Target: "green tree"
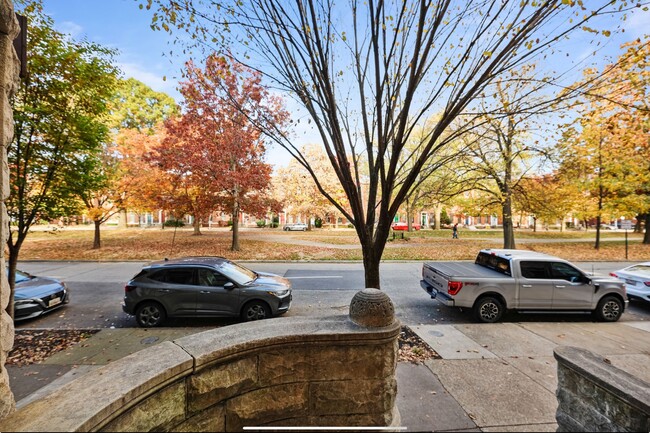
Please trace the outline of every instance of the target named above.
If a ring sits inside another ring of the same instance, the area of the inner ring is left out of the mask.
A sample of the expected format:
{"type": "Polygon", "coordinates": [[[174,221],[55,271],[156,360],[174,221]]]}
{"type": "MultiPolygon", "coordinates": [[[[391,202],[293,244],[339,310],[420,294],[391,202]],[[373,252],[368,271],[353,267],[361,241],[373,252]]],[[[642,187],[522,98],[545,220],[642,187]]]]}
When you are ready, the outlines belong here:
{"type": "MultiPolygon", "coordinates": [[[[109,105],[110,114],[108,119],[108,123],[113,133],[113,141],[119,145],[110,147],[103,159],[111,161],[111,165],[117,165],[114,174],[120,178],[111,180],[111,186],[105,185],[96,193],[96,197],[105,197],[106,190],[114,190],[109,195],[118,200],[113,203],[119,203],[121,208],[117,210],[120,214],[119,223],[122,228],[127,228],[127,207],[143,203],[138,197],[132,200],[134,194],[141,192],[136,186],[139,177],[143,175],[139,169],[132,171],[137,162],[132,159],[144,156],[132,153],[134,149],[133,142],[129,143],[128,149],[121,145],[125,143],[124,137],[134,138],[139,134],[154,135],[164,121],[179,114],[179,106],[172,97],[162,92],[156,92],[145,84],[133,78],[119,80],[118,85],[109,105]]],[[[97,216],[97,210],[104,209],[111,204],[111,200],[98,199],[89,202],[98,204],[92,212],[97,216]]]]}
{"type": "Polygon", "coordinates": [[[134,129],[142,133],[152,134],[156,126],[165,120],[179,114],[178,105],[173,98],[165,93],[155,91],[145,84],[133,78],[119,80],[117,88],[109,104],[110,111],[109,124],[112,129],[120,130],[125,129],[134,129]]]}
{"type": "Polygon", "coordinates": [[[330,162],[345,193],[349,210],[322,188],[310,162],[285,132],[266,128],[266,133],[287,150],[309,171],[320,190],[354,226],[362,247],[366,287],[380,287],[379,267],[394,216],[410,192],[430,158],[448,145],[454,134],[449,134],[450,125],[464,113],[475,112],[476,101],[495,80],[521,65],[563,49],[557,42],[604,14],[625,12],[629,7],[605,1],[590,2],[588,13],[582,2],[554,1],[454,2],[450,0],[339,2],[312,0],[299,0],[289,3],[272,0],[146,0],[147,9],[156,5],[152,27],[172,31],[172,27],[190,33],[183,41],[212,51],[223,52],[263,73],[272,84],[295,98],[322,141],[330,162]],[[435,113],[440,113],[439,121],[422,144],[415,150],[406,147],[416,125],[435,113]],[[410,157],[413,163],[403,164],[410,157]]]}
{"type": "Polygon", "coordinates": [[[29,75],[12,101],[15,121],[15,136],[7,151],[11,180],[11,193],[6,203],[11,223],[7,244],[9,251],[8,276],[11,288],[11,294],[8,312],[13,315],[13,300],[15,272],[20,250],[31,226],[41,220],[45,220],[76,212],[79,204],[71,187],[70,176],[84,169],[80,164],[85,154],[91,157],[97,154],[107,137],[108,131],[103,117],[107,109],[107,102],[113,91],[117,71],[111,63],[112,51],[90,42],[77,42],[54,30],[52,19],[43,14],[41,2],[29,2],[21,12],[29,18],[28,47],[28,65],[29,75]]]}

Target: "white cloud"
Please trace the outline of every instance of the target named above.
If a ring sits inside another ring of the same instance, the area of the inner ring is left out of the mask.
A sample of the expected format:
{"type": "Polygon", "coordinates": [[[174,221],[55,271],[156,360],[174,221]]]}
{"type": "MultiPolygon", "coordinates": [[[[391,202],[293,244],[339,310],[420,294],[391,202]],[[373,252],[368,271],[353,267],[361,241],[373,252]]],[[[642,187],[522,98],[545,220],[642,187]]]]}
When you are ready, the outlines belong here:
{"type": "Polygon", "coordinates": [[[70,35],[73,39],[77,39],[84,35],[84,30],[83,26],[71,21],[64,21],[57,25],[58,30],[63,33],[70,35]]]}
{"type": "Polygon", "coordinates": [[[156,91],[166,93],[176,100],[178,102],[181,98],[176,88],[177,84],[176,82],[168,79],[144,69],[141,65],[134,63],[118,63],[118,67],[123,73],[125,78],[134,78],[144,83],[156,91]]]}

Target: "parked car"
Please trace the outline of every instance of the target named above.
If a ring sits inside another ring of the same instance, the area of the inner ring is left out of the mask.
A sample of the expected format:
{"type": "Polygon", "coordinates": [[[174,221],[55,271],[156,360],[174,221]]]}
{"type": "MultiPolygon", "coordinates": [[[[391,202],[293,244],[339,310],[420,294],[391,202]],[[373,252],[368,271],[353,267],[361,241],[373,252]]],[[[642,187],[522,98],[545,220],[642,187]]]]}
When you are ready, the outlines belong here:
{"type": "Polygon", "coordinates": [[[135,316],[137,323],[142,327],[153,327],[161,325],[168,317],[239,317],[246,321],[262,319],[285,313],[290,309],[292,297],[290,280],[270,273],[255,272],[227,259],[219,257],[186,257],[172,260],[159,261],[147,265],[126,284],[124,299],[122,306],[124,312],[135,316]]]}
{"type": "Polygon", "coordinates": [[[14,321],[20,321],[35,318],[60,308],[69,303],[70,297],[68,289],[64,283],[54,278],[34,276],[28,273],[16,270],[15,283],[14,306],[14,321]]]}
{"type": "Polygon", "coordinates": [[[610,276],[599,276],[589,275],[565,260],[549,255],[530,251],[502,249],[486,249],[480,251],[474,263],[458,262],[428,262],[423,264],[421,287],[432,297],[449,306],[471,309],[479,322],[498,322],[507,310],[591,311],[599,321],[612,322],[619,320],[628,303],[624,283],[610,276]]]}
{"type": "Polygon", "coordinates": [[[307,224],[303,223],[292,223],[288,224],[285,224],[283,228],[284,231],[306,231],[308,228],[307,224]]]}
{"type": "Polygon", "coordinates": [[[614,271],[610,275],[620,279],[625,282],[628,297],[645,300],[650,302],[650,262],[645,262],[626,267],[620,270],[614,271]]]}
{"type": "MultiPolygon", "coordinates": [[[[396,222],[391,225],[391,228],[395,231],[407,231],[408,229],[408,224],[405,222],[396,222]]],[[[416,231],[421,229],[421,225],[417,223],[413,222],[411,225],[414,231],[415,229],[416,231]]]]}

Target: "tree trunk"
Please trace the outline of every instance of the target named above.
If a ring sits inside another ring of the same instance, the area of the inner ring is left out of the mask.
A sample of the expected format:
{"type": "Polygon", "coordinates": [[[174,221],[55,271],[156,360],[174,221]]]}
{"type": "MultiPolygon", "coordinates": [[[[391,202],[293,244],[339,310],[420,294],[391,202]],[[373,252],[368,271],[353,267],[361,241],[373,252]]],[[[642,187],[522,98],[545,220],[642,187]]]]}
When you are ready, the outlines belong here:
{"type": "Polygon", "coordinates": [[[504,247],[506,249],[516,249],[515,243],[514,228],[513,224],[511,200],[510,196],[506,196],[502,206],[503,218],[503,225],[504,247]]]}
{"type": "Polygon", "coordinates": [[[240,251],[239,232],[239,212],[240,212],[238,199],[235,198],[233,207],[232,218],[232,238],[231,251],[240,251]]]}
{"type": "Polygon", "coordinates": [[[598,213],[596,220],[596,239],[594,248],[599,251],[600,243],[601,219],[601,215],[599,214],[598,213]]]}
{"type": "Polygon", "coordinates": [[[650,244],[650,213],[645,214],[645,232],[643,240],[643,244],[650,244]]]}
{"type": "Polygon", "coordinates": [[[201,227],[201,219],[195,216],[193,218],[193,235],[195,235],[197,236],[202,234],[200,229],[201,227]]]}
{"type": "Polygon", "coordinates": [[[365,288],[372,288],[381,289],[379,268],[381,257],[381,255],[377,255],[375,247],[371,243],[367,246],[362,246],[364,270],[365,282],[365,288]]]}
{"type": "Polygon", "coordinates": [[[92,249],[100,249],[101,247],[101,242],[100,231],[101,221],[95,220],[94,223],[94,238],[93,245],[92,249]]]}
{"type": "Polygon", "coordinates": [[[119,219],[118,217],[119,225],[118,223],[119,228],[127,229],[128,225],[127,214],[127,210],[125,209],[121,209],[119,213],[119,219]]]}
{"type": "Polygon", "coordinates": [[[442,204],[440,203],[435,205],[434,210],[435,214],[435,218],[434,229],[436,230],[440,230],[441,228],[441,222],[442,204]]]}
{"type": "Polygon", "coordinates": [[[563,216],[561,220],[560,232],[563,233],[565,232],[565,219],[563,216]]]}
{"type": "Polygon", "coordinates": [[[10,238],[7,242],[7,246],[9,251],[7,275],[10,290],[9,291],[9,302],[6,310],[12,319],[15,317],[14,307],[15,287],[15,279],[19,253],[25,236],[18,235],[18,239],[13,246],[10,238]]]}

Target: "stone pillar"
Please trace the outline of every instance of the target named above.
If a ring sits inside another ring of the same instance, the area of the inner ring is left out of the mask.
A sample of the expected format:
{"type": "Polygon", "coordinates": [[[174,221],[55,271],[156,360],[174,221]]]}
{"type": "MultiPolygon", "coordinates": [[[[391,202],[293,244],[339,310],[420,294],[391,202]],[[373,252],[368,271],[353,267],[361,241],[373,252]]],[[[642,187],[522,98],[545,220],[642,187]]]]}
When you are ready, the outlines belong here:
{"type": "Polygon", "coordinates": [[[0,420],[14,410],[15,405],[13,395],[9,386],[9,380],[5,365],[7,354],[13,345],[14,335],[13,322],[5,310],[8,304],[10,296],[6,273],[5,247],[8,235],[8,219],[4,202],[9,193],[9,173],[6,150],[13,138],[14,128],[10,99],[18,87],[19,62],[13,46],[13,41],[19,31],[19,26],[14,14],[12,0],[0,0],[0,150],[2,157],[2,161],[0,165],[0,420]]]}

